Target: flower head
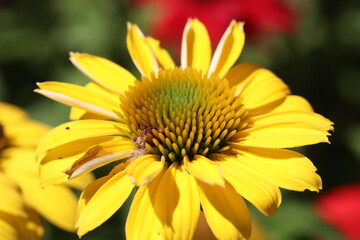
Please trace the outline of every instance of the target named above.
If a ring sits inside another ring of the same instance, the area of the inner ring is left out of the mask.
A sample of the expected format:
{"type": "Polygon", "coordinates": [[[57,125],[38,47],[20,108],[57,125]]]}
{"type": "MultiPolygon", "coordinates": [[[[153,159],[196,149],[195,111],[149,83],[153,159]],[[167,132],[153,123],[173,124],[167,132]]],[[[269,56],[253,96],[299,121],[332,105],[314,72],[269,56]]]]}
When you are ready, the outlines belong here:
{"type": "Polygon", "coordinates": [[[308,102],[302,97],[291,95],[287,86],[273,73],[252,63],[241,63],[233,67],[242,50],[244,43],[243,23],[233,21],[226,30],[212,57],[210,39],[206,29],[202,23],[193,18],[186,24],[182,40],[181,67],[176,67],[168,52],[161,48],[157,40],[144,36],[135,24],[128,25],[127,45],[130,55],[142,76],[140,81],[123,68],[108,60],[88,54],[72,53],[70,59],[77,68],[93,80],[84,87],[67,83],[53,82],[40,83],[36,91],[48,97],[73,107],[71,114],[72,121],[54,128],[41,141],[37,149],[43,184],[66,181],[60,172],[65,170],[70,179],[109,163],[116,163],[111,172],[87,186],[80,197],[77,222],[78,234],[82,235],[102,224],[107,219],[121,206],[136,185],[137,191],[131,206],[126,225],[127,239],[152,239],[159,235],[166,239],[191,239],[197,226],[200,212],[203,212],[210,227],[216,237],[222,239],[248,239],[251,231],[251,219],[244,198],[266,215],[274,215],[281,201],[280,188],[298,191],[310,190],[317,191],[322,187],[321,180],[310,160],[296,152],[284,149],[322,142],[328,142],[328,131],[332,129],[332,122],[314,112],[308,102]]]}
{"type": "MultiPolygon", "coordinates": [[[[35,161],[35,147],[40,138],[49,130],[49,127],[29,119],[24,111],[17,107],[6,103],[0,103],[0,187],[1,191],[0,206],[0,239],[40,239],[43,233],[42,223],[40,216],[44,216],[49,221],[58,227],[68,231],[74,231],[75,214],[77,199],[68,186],[55,186],[45,189],[41,188],[38,173],[38,166],[35,161]]],[[[81,188],[90,183],[92,179],[91,175],[84,175],[84,176],[70,183],[71,186],[81,188]]]]}

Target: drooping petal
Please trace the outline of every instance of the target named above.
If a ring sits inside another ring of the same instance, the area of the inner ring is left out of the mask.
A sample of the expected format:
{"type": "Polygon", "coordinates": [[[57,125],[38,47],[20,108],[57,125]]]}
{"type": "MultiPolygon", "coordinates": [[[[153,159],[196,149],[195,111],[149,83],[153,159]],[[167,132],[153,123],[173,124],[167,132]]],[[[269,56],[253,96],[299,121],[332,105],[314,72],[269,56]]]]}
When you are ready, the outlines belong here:
{"type": "Polygon", "coordinates": [[[209,185],[200,181],[197,181],[199,189],[201,205],[208,223],[215,236],[219,239],[248,239],[251,232],[251,218],[247,207],[242,197],[227,183],[225,187],[209,185]]]}
{"type": "Polygon", "coordinates": [[[199,180],[211,185],[219,185],[224,186],[225,183],[221,172],[220,166],[214,161],[212,161],[201,155],[195,155],[192,161],[190,161],[186,156],[184,159],[184,165],[187,171],[194,177],[199,180]]]}
{"type": "Polygon", "coordinates": [[[290,94],[290,90],[284,82],[269,70],[260,68],[253,72],[249,78],[244,84],[239,94],[243,101],[245,107],[250,110],[248,115],[256,115],[263,114],[270,111],[284,101],[286,97],[290,94]]]}
{"type": "Polygon", "coordinates": [[[238,159],[228,156],[223,156],[223,160],[219,161],[224,177],[234,188],[236,192],[242,196],[250,202],[261,212],[267,216],[273,215],[276,211],[281,202],[281,194],[279,188],[275,185],[273,181],[262,175],[258,172],[241,163],[238,159]]]}
{"type": "Polygon", "coordinates": [[[149,192],[151,200],[153,204],[158,225],[161,226],[159,230],[160,234],[163,239],[191,239],[195,231],[198,221],[200,206],[199,196],[195,180],[192,176],[187,173],[183,166],[179,166],[177,163],[173,163],[161,177],[162,177],[157,186],[149,185],[149,192]]]}
{"type": "Polygon", "coordinates": [[[89,184],[93,181],[95,180],[95,178],[93,174],[89,173],[88,174],[84,174],[67,182],[66,181],[66,185],[70,187],[75,189],[82,190],[89,184]]]}
{"type": "Polygon", "coordinates": [[[175,68],[175,64],[173,60],[167,50],[166,50],[160,46],[160,42],[157,40],[151,37],[147,37],[146,40],[155,55],[156,58],[159,64],[159,67],[165,69],[175,68]]]}
{"type": "Polygon", "coordinates": [[[132,182],[137,186],[142,186],[147,183],[149,182],[157,176],[163,168],[165,163],[165,159],[155,154],[147,154],[139,157],[127,167],[127,173],[129,176],[132,182]]]}
{"type": "Polygon", "coordinates": [[[296,152],[284,149],[247,148],[240,150],[238,158],[241,163],[257,171],[262,175],[270,179],[278,186],[289,190],[300,191],[309,190],[318,192],[322,187],[322,182],[320,177],[316,172],[316,168],[310,160],[301,154],[296,152]]]}
{"type": "Polygon", "coordinates": [[[332,122],[329,120],[318,114],[309,112],[293,111],[280,112],[276,111],[275,114],[273,111],[269,113],[258,117],[254,117],[250,119],[251,123],[251,127],[259,127],[269,125],[276,123],[305,123],[311,125],[320,130],[326,132],[333,129],[332,122]]]}
{"type": "Polygon", "coordinates": [[[136,79],[130,72],[113,62],[104,58],[84,53],[70,53],[70,59],[73,64],[83,73],[91,79],[100,85],[109,90],[117,93],[121,93],[125,92],[128,88],[128,86],[132,85],[136,79]]]}
{"type": "Polygon", "coordinates": [[[102,136],[100,137],[94,137],[82,139],[63,144],[53,148],[46,152],[43,157],[39,157],[40,161],[39,171],[40,175],[41,186],[45,187],[49,184],[57,184],[62,183],[67,181],[69,176],[64,173],[66,169],[83,156],[84,156],[87,150],[96,144],[100,144],[104,142],[110,141],[117,137],[109,136],[102,136]]]}
{"type": "Polygon", "coordinates": [[[119,106],[119,101],[113,101],[113,99],[104,97],[104,95],[90,89],[77,85],[68,83],[60,82],[45,82],[37,84],[40,89],[36,89],[35,91],[49,98],[67,105],[74,107],[80,108],[87,111],[103,116],[107,118],[120,120],[118,115],[114,112],[119,109],[118,104],[119,106]]]}
{"type": "Polygon", "coordinates": [[[181,67],[184,69],[190,67],[201,70],[203,74],[206,73],[208,69],[210,64],[211,54],[211,45],[210,38],[207,31],[205,26],[197,19],[189,19],[186,25],[183,33],[181,51],[181,67]]]}
{"type": "Polygon", "coordinates": [[[329,142],[327,137],[328,133],[325,132],[316,128],[311,125],[304,123],[276,123],[274,124],[261,126],[247,129],[235,134],[237,139],[234,143],[236,146],[237,144],[241,145],[258,147],[279,148],[290,148],[314,144],[322,142],[329,142]]]}
{"type": "Polygon", "coordinates": [[[69,175],[69,179],[75,178],[80,175],[91,171],[104,165],[114,161],[127,158],[131,156],[133,152],[133,147],[134,149],[133,143],[129,141],[129,139],[121,137],[117,137],[110,141],[98,144],[91,148],[80,158],[73,163],[65,172],[65,173],[69,175]]]}
{"type": "Polygon", "coordinates": [[[152,72],[156,75],[159,69],[155,56],[152,50],[147,42],[145,37],[137,25],[128,23],[128,31],[126,39],[128,51],[133,61],[140,73],[144,76],[150,77],[152,72]]]}
{"type": "Polygon", "coordinates": [[[81,197],[83,206],[79,212],[76,225],[78,228],[77,234],[81,236],[92,230],[101,224],[114,214],[121,206],[129,196],[134,186],[131,182],[125,171],[120,171],[118,172],[110,172],[111,177],[105,181],[101,178],[97,180],[90,184],[85,188],[81,197]],[[93,213],[96,212],[96,215],[93,213]]]}
{"type": "Polygon", "coordinates": [[[56,127],[51,130],[40,140],[36,153],[37,156],[46,152],[54,148],[77,140],[95,137],[116,135],[120,135],[119,129],[126,129],[126,126],[124,124],[113,121],[99,120],[79,120],[62,124],[56,127]]]}
{"type": "Polygon", "coordinates": [[[126,239],[138,240],[147,239],[161,239],[157,231],[155,215],[154,208],[151,202],[147,186],[139,188],[132,202],[126,222],[126,239]]]}
{"type": "Polygon", "coordinates": [[[221,39],[217,47],[211,62],[208,74],[208,76],[214,74],[220,77],[224,77],[228,71],[238,59],[242,51],[244,44],[245,40],[245,36],[243,27],[245,23],[241,22],[232,21],[229,26],[226,30],[221,39]]]}

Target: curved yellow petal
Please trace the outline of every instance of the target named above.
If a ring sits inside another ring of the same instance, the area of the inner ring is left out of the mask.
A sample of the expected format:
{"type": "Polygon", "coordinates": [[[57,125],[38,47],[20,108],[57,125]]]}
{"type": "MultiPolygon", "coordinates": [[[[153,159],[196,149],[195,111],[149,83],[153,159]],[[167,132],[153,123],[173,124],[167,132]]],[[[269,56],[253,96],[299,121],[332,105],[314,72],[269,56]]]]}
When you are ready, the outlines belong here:
{"type": "Polygon", "coordinates": [[[121,137],[117,137],[110,141],[98,144],[91,148],[80,158],[73,163],[65,172],[65,173],[69,175],[69,179],[71,179],[100,167],[109,163],[112,162],[130,157],[132,155],[134,146],[132,142],[129,141],[129,139],[121,137]]]}
{"type": "Polygon", "coordinates": [[[200,209],[200,202],[197,188],[195,180],[192,176],[188,174],[184,168],[176,163],[173,163],[162,176],[158,175],[162,177],[157,186],[149,185],[149,193],[155,212],[157,222],[159,226],[163,226],[159,230],[160,236],[164,239],[192,239],[197,226],[200,209]]]}
{"type": "Polygon", "coordinates": [[[66,185],[70,187],[75,189],[82,190],[89,184],[95,180],[95,176],[91,173],[86,173],[88,174],[84,174],[76,178],[69,180],[71,181],[66,182],[66,185]]]}
{"type": "Polygon", "coordinates": [[[210,160],[203,156],[199,155],[195,155],[191,161],[186,157],[184,159],[184,165],[187,171],[194,177],[199,180],[211,185],[219,185],[224,186],[225,183],[222,175],[220,167],[217,162],[213,161],[210,160]]]}
{"type": "Polygon", "coordinates": [[[121,171],[117,173],[109,173],[114,175],[112,176],[99,187],[98,181],[104,182],[101,180],[97,180],[87,186],[84,190],[82,196],[84,205],[81,209],[78,216],[76,225],[78,228],[77,234],[81,236],[92,230],[101,224],[114,214],[121,206],[129,196],[134,186],[131,182],[125,171],[121,171]],[[87,196],[86,191],[94,192],[93,188],[95,188],[96,192],[92,194],[90,194],[90,198],[86,199],[83,198],[87,196]]]}
{"type": "Polygon", "coordinates": [[[186,25],[183,33],[181,51],[181,67],[184,69],[190,67],[200,70],[203,74],[207,72],[210,64],[211,54],[211,44],[209,35],[206,28],[199,20],[195,19],[189,19],[186,25]]]}
{"type": "Polygon", "coordinates": [[[11,220],[11,216],[6,215],[0,211],[0,239],[9,240],[19,240],[21,236],[19,236],[18,230],[14,225],[14,224],[11,220]]]}
{"type": "Polygon", "coordinates": [[[244,85],[240,91],[239,95],[243,100],[244,107],[250,110],[248,115],[257,115],[265,113],[263,112],[268,112],[283,102],[290,93],[290,91],[286,84],[283,81],[270,71],[266,69],[260,68],[253,73],[247,81],[243,83],[244,85]]]}
{"type": "Polygon", "coordinates": [[[316,172],[316,168],[308,158],[299,153],[293,151],[282,149],[249,148],[245,148],[240,151],[239,160],[242,164],[254,169],[264,176],[268,177],[270,179],[278,186],[289,190],[300,191],[309,190],[318,192],[322,187],[322,182],[320,177],[316,172]]]}
{"type": "Polygon", "coordinates": [[[49,186],[45,188],[40,188],[38,180],[33,180],[27,179],[27,182],[22,184],[22,189],[24,198],[27,204],[34,209],[41,215],[53,224],[62,229],[67,231],[74,232],[75,230],[75,223],[76,213],[77,199],[74,193],[68,188],[64,186],[49,186]]]}
{"type": "Polygon", "coordinates": [[[137,192],[132,202],[126,222],[126,239],[138,240],[149,239],[161,239],[159,235],[156,227],[155,214],[153,206],[150,199],[147,186],[143,187],[140,187],[137,192]]]}
{"type": "Polygon", "coordinates": [[[227,183],[225,187],[217,186],[212,186],[202,182],[198,181],[201,205],[208,223],[212,231],[217,238],[218,239],[225,239],[229,240],[236,239],[248,239],[251,232],[251,218],[247,207],[242,197],[227,183]]]}
{"type": "Polygon", "coordinates": [[[92,113],[82,109],[74,107],[71,107],[70,112],[70,117],[69,115],[70,120],[75,120],[92,119],[103,119],[101,120],[107,119],[106,117],[96,114],[92,113]]]}
{"type": "Polygon", "coordinates": [[[165,163],[165,159],[155,154],[145,154],[147,155],[140,156],[129,165],[126,170],[132,182],[137,186],[142,186],[147,183],[151,181],[153,179],[160,173],[163,168],[165,163]]]}
{"type": "Polygon", "coordinates": [[[133,61],[140,73],[144,76],[151,77],[151,73],[157,75],[159,68],[154,54],[152,50],[147,42],[145,37],[137,25],[128,23],[128,31],[126,39],[128,51],[133,61]]]}
{"type": "Polygon", "coordinates": [[[0,172],[0,187],[1,191],[0,206],[0,212],[3,212],[11,215],[20,216],[24,216],[26,215],[23,210],[24,206],[22,198],[19,190],[14,182],[6,175],[0,172]]]}
{"type": "Polygon", "coordinates": [[[0,102],[0,107],[1,111],[0,120],[2,123],[3,124],[11,123],[18,120],[21,120],[27,117],[27,113],[25,111],[18,107],[14,105],[8,103],[2,102],[0,102]]]}
{"type": "Polygon", "coordinates": [[[80,108],[89,112],[103,116],[107,118],[120,120],[119,116],[115,113],[119,108],[120,100],[112,98],[98,91],[95,91],[89,88],[69,83],[61,82],[45,82],[37,84],[40,89],[33,90],[49,98],[69,106],[80,108]]]}
{"type": "Polygon", "coordinates": [[[228,71],[238,59],[242,51],[245,41],[244,26],[244,22],[237,22],[233,20],[228,27],[222,37],[214,53],[209,69],[208,76],[211,76],[212,74],[216,75],[220,77],[224,77],[228,71]]]}
{"type": "Polygon", "coordinates": [[[255,71],[262,68],[258,65],[250,62],[243,62],[236,65],[229,70],[225,77],[228,81],[230,87],[235,86],[236,88],[236,93],[239,94],[244,86],[245,86],[245,83],[251,79],[255,71]]]}
{"type": "Polygon", "coordinates": [[[70,53],[70,59],[73,64],[83,73],[88,77],[94,81],[108,90],[118,93],[122,93],[126,91],[130,85],[132,85],[137,79],[128,71],[115,63],[104,58],[84,53],[70,53]]]}
{"type": "Polygon", "coordinates": [[[111,136],[101,136],[99,137],[94,137],[77,140],[66,143],[50,149],[46,153],[39,157],[40,163],[39,169],[41,184],[42,187],[45,187],[49,184],[57,184],[62,183],[67,181],[69,176],[63,172],[76,161],[85,155],[86,151],[93,146],[105,142],[110,141],[117,137],[111,136]]]}
{"type": "Polygon", "coordinates": [[[294,95],[288,95],[282,103],[271,111],[272,113],[276,112],[293,111],[300,111],[313,113],[314,111],[312,107],[308,101],[304,98],[300,96],[294,95]]]}
{"type": "Polygon", "coordinates": [[[37,240],[39,240],[43,238],[44,232],[42,219],[36,211],[30,208],[26,208],[25,210],[27,213],[27,217],[22,217],[16,218],[16,220],[15,221],[20,233],[23,237],[20,237],[20,239],[37,240]]]}
{"type": "Polygon", "coordinates": [[[316,128],[311,125],[304,123],[274,123],[276,124],[263,125],[265,126],[251,128],[244,130],[236,134],[237,141],[234,144],[258,147],[279,148],[290,148],[314,144],[322,142],[330,143],[327,136],[329,134],[325,132],[316,128]]]}
{"type": "Polygon", "coordinates": [[[151,37],[147,37],[146,40],[149,45],[151,48],[159,64],[159,67],[165,69],[175,68],[175,64],[173,60],[167,50],[163,49],[160,45],[160,42],[157,40],[151,37]]]}
{"type": "Polygon", "coordinates": [[[250,119],[251,123],[251,127],[259,127],[269,125],[276,123],[305,123],[311,125],[320,130],[326,132],[333,129],[332,122],[329,120],[318,114],[309,112],[294,111],[278,112],[278,111],[274,113],[273,111],[268,114],[262,115],[258,117],[254,117],[250,119]]]}
{"type": "Polygon", "coordinates": [[[99,120],[79,120],[65,123],[54,128],[47,133],[40,141],[38,147],[36,151],[36,155],[38,156],[56,147],[72,142],[83,139],[97,137],[116,135],[121,135],[120,129],[126,129],[126,125],[118,122],[113,121],[99,120]]]}
{"type": "Polygon", "coordinates": [[[224,177],[234,188],[236,192],[242,196],[250,202],[261,212],[267,216],[273,215],[276,211],[281,202],[281,194],[279,188],[269,179],[258,172],[241,163],[240,160],[233,157],[228,156],[223,158],[225,159],[219,161],[224,177]]]}

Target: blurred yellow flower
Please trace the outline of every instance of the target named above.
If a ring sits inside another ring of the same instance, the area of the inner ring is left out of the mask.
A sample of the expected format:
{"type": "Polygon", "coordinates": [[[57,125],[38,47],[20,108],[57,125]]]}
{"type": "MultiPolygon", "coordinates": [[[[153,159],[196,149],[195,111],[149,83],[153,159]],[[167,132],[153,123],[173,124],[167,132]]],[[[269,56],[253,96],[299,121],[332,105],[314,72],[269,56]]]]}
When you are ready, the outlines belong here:
{"type": "MultiPolygon", "coordinates": [[[[13,240],[24,239],[28,239],[32,240],[41,239],[43,232],[42,223],[40,215],[58,227],[68,231],[74,231],[76,212],[77,199],[68,186],[52,186],[43,190],[40,186],[38,167],[35,160],[35,148],[39,140],[50,128],[40,123],[30,120],[24,111],[17,107],[9,104],[0,102],[0,187],[1,191],[0,206],[0,239],[13,240]]],[[[91,175],[87,174],[74,182],[70,182],[68,185],[81,189],[93,180],[91,175]]]]}
{"type": "Polygon", "coordinates": [[[192,239],[202,210],[215,237],[222,239],[249,239],[251,231],[251,218],[244,199],[252,203],[260,211],[267,216],[274,215],[281,202],[280,188],[298,191],[310,190],[317,191],[322,187],[321,179],[311,161],[299,153],[284,149],[328,141],[328,131],[332,129],[332,122],[313,111],[309,103],[302,97],[291,95],[287,86],[273,73],[252,63],[241,63],[234,66],[242,50],[244,43],[243,23],[234,21],[230,23],[212,57],[209,35],[203,24],[195,19],[190,19],[185,27],[182,41],[181,66],[177,67],[166,50],[161,48],[158,41],[150,37],[145,37],[135,24],[128,24],[127,45],[130,55],[141,75],[141,82],[119,65],[100,57],[79,53],[71,53],[70,59],[77,68],[92,80],[84,87],[67,83],[55,82],[39,83],[37,92],[55,100],[73,107],[71,113],[72,121],[54,128],[40,141],[37,151],[43,184],[63,182],[68,179],[61,174],[65,170],[71,179],[109,163],[116,164],[111,172],[87,186],[80,197],[76,227],[80,236],[97,227],[109,218],[126,200],[135,186],[137,190],[126,223],[126,239],[154,239],[160,236],[164,239],[192,239]]]}

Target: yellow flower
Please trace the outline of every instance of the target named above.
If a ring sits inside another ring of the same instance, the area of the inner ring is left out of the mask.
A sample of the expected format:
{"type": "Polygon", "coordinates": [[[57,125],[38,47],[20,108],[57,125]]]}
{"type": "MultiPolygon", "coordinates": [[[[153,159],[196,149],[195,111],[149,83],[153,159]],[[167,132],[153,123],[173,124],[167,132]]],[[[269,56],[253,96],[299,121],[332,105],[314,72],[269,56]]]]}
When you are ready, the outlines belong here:
{"type": "MultiPolygon", "coordinates": [[[[49,127],[29,119],[24,111],[17,107],[6,103],[0,103],[0,187],[1,191],[0,206],[0,239],[14,240],[23,239],[35,240],[41,238],[43,234],[42,221],[40,215],[58,227],[68,231],[74,231],[76,212],[77,199],[75,195],[67,186],[54,186],[44,189],[40,187],[38,168],[35,159],[35,148],[40,138],[50,129],[49,127]]],[[[68,184],[74,187],[81,189],[92,181],[92,176],[87,174],[82,177],[68,184]]]]}
{"type": "Polygon", "coordinates": [[[54,128],[40,141],[37,152],[41,167],[41,177],[44,184],[63,182],[67,179],[58,174],[65,170],[70,179],[109,163],[116,164],[111,172],[87,186],[80,197],[76,227],[80,236],[97,227],[109,218],[126,200],[135,186],[137,190],[131,206],[126,225],[126,239],[155,239],[159,235],[165,239],[191,239],[197,226],[200,212],[203,211],[207,221],[215,236],[220,239],[248,239],[251,231],[251,218],[244,199],[252,203],[259,211],[268,216],[275,213],[281,202],[280,188],[298,191],[310,190],[317,191],[322,187],[321,180],[310,160],[296,152],[284,149],[322,142],[328,142],[328,131],[332,129],[332,122],[314,112],[308,102],[302,97],[291,95],[287,86],[273,73],[252,63],[241,63],[232,67],[241,53],[244,43],[243,23],[233,21],[226,30],[212,57],[210,40],[206,29],[202,23],[195,19],[190,19],[185,28],[183,36],[180,67],[176,67],[168,52],[161,48],[157,40],[144,36],[136,25],[128,24],[127,45],[131,57],[142,76],[140,81],[123,68],[104,58],[82,53],[71,53],[70,59],[77,68],[92,80],[84,87],[67,83],[53,82],[40,83],[37,92],[72,107],[71,116],[72,121],[54,128]]]}

